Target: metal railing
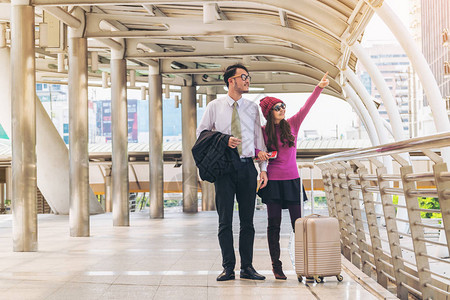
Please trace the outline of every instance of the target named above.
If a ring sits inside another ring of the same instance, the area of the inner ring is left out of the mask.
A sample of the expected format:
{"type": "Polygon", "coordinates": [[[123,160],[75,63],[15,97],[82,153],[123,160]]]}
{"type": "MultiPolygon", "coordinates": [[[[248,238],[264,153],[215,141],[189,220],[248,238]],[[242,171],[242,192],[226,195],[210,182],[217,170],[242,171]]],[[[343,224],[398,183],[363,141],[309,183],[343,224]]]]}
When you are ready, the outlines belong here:
{"type": "Polygon", "coordinates": [[[450,146],[450,133],[444,133],[384,145],[332,154],[314,159],[314,163],[321,169],[328,206],[329,215],[338,218],[341,236],[341,251],[346,258],[368,275],[374,277],[384,288],[395,289],[399,299],[407,299],[411,295],[423,299],[450,299],[450,260],[448,256],[450,245],[450,174],[442,157],[430,149],[436,150],[450,146]],[[428,158],[432,166],[432,172],[414,172],[409,156],[411,151],[420,152],[428,158]],[[437,207],[425,207],[419,203],[425,201],[424,196],[437,207]],[[418,182],[429,181],[431,188],[418,188],[418,182]],[[441,214],[440,218],[431,220],[424,217],[428,214],[441,214]]]}

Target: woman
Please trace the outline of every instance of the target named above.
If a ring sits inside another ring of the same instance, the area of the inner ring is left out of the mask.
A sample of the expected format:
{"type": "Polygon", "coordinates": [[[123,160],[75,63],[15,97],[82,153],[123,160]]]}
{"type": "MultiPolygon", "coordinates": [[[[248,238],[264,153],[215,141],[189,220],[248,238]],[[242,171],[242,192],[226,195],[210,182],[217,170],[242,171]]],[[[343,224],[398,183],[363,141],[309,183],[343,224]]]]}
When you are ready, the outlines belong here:
{"type": "MultiPolygon", "coordinates": [[[[330,83],[327,78],[328,72],[327,72],[316,87],[313,92],[304,105],[293,117],[285,120],[285,112],[286,106],[283,101],[273,97],[265,97],[260,101],[260,105],[263,115],[267,119],[267,123],[263,128],[263,134],[268,151],[277,151],[277,157],[269,162],[267,173],[268,173],[268,183],[266,187],[259,190],[258,195],[262,198],[262,202],[267,205],[268,219],[267,235],[270,254],[275,278],[284,280],[287,278],[283,272],[280,257],[280,243],[279,245],[282,209],[289,209],[292,227],[294,228],[296,219],[301,217],[300,188],[300,182],[296,160],[296,144],[298,132],[301,124],[323,89],[330,83]]],[[[264,160],[268,159],[268,153],[259,150],[257,154],[259,159],[264,160]]]]}

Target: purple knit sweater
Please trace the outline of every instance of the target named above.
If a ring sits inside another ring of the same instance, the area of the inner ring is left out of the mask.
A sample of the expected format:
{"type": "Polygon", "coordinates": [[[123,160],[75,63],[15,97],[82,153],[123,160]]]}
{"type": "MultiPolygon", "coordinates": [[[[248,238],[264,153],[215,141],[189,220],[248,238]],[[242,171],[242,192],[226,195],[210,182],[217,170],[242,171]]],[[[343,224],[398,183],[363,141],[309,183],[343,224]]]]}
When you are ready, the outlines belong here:
{"type": "MultiPolygon", "coordinates": [[[[278,151],[277,158],[269,161],[267,172],[269,180],[291,180],[299,177],[296,160],[296,145],[293,147],[283,146],[279,138],[278,137],[278,151]]],[[[307,100],[303,107],[293,116],[286,121],[290,124],[292,134],[296,142],[300,126],[323,89],[317,86],[316,87],[313,92],[307,100]]],[[[267,145],[268,138],[265,130],[265,126],[263,126],[263,134],[266,145],[267,145]]],[[[276,134],[279,137],[279,125],[275,125],[276,134]]]]}

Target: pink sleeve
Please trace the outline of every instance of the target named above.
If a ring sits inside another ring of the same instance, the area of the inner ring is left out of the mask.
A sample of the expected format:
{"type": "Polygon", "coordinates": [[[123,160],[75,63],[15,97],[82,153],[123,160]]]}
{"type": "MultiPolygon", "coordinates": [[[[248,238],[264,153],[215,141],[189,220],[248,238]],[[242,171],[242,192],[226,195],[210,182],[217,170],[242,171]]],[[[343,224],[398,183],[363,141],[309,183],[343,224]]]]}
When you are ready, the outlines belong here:
{"type": "Polygon", "coordinates": [[[311,108],[316,101],[323,89],[318,86],[316,86],[314,90],[304,105],[300,109],[296,114],[287,120],[288,122],[291,126],[292,131],[296,132],[297,133],[299,129],[301,124],[309,112],[311,108]]]}

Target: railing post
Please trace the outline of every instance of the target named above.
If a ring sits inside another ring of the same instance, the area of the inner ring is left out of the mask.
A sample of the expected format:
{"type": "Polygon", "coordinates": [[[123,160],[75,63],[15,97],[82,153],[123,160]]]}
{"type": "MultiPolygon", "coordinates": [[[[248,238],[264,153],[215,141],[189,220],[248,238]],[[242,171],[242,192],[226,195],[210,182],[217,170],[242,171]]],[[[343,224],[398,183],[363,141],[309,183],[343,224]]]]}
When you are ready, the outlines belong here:
{"type": "MultiPolygon", "coordinates": [[[[354,188],[357,184],[356,180],[351,179],[349,175],[354,175],[355,173],[350,167],[346,172],[346,176],[347,180],[348,190],[352,212],[353,220],[356,228],[356,232],[358,248],[360,257],[360,268],[366,275],[370,276],[372,272],[372,267],[367,263],[370,262],[370,258],[368,254],[367,255],[368,249],[364,229],[364,225],[362,221],[362,218],[360,206],[359,191],[355,190],[354,188]]],[[[361,164],[353,162],[358,166],[361,164]]]]}
{"type": "Polygon", "coordinates": [[[338,183],[340,188],[341,194],[342,203],[344,214],[344,220],[346,224],[346,228],[348,240],[350,248],[350,253],[351,261],[355,266],[360,267],[360,259],[357,253],[358,251],[356,230],[352,215],[352,207],[350,203],[349,188],[347,182],[347,171],[352,170],[349,164],[344,162],[340,162],[341,168],[336,165],[338,172],[338,183]]]}
{"type": "Polygon", "coordinates": [[[407,174],[412,174],[413,172],[412,166],[407,163],[407,161],[401,162],[402,166],[400,169],[406,203],[411,234],[419,280],[419,284],[423,299],[434,299],[434,291],[426,285],[432,282],[431,274],[424,269],[430,270],[429,262],[427,257],[422,254],[428,255],[424,238],[424,229],[420,226],[421,222],[420,208],[418,198],[414,196],[410,196],[408,192],[409,190],[416,189],[416,183],[413,181],[408,181],[405,179],[407,174]]]}
{"type": "Polygon", "coordinates": [[[310,178],[311,200],[310,198],[311,204],[311,214],[315,213],[314,212],[314,185],[313,180],[314,180],[313,176],[313,172],[314,166],[313,164],[308,164],[308,167],[310,171],[310,178]]]}
{"type": "Polygon", "coordinates": [[[342,244],[341,250],[343,255],[351,262],[351,252],[349,235],[346,224],[345,219],[344,205],[341,193],[340,192],[340,185],[339,170],[334,166],[332,166],[332,172],[331,177],[333,194],[335,202],[337,217],[339,222],[342,244]]]}
{"type": "Polygon", "coordinates": [[[329,216],[337,218],[337,214],[336,213],[334,199],[332,191],[332,183],[330,170],[326,167],[322,165],[318,166],[321,168],[322,172],[323,181],[324,185],[324,189],[327,200],[327,207],[329,212],[329,216]]]}
{"type": "Polygon", "coordinates": [[[387,277],[382,273],[383,268],[383,264],[381,260],[380,260],[383,255],[382,246],[378,227],[377,218],[375,211],[375,206],[373,202],[373,194],[365,189],[370,187],[370,181],[364,179],[364,175],[368,174],[367,168],[361,166],[358,170],[364,203],[364,206],[366,214],[371,242],[372,249],[372,253],[374,256],[374,261],[376,269],[377,277],[377,282],[383,286],[383,287],[387,288],[387,277]]]}
{"type": "Polygon", "coordinates": [[[395,208],[393,205],[393,201],[392,196],[386,193],[384,189],[390,187],[389,181],[383,179],[382,175],[387,174],[387,170],[382,163],[375,159],[370,160],[377,166],[376,170],[377,174],[378,182],[385,220],[387,234],[389,242],[390,251],[397,289],[397,296],[403,300],[408,300],[408,290],[401,284],[407,281],[406,276],[399,270],[404,270],[404,264],[402,260],[402,251],[400,247],[400,242],[398,229],[396,219],[395,221],[396,215],[395,208]]]}
{"type": "Polygon", "coordinates": [[[300,196],[300,200],[302,209],[301,210],[301,217],[304,217],[305,212],[304,201],[303,184],[303,180],[302,171],[303,166],[301,164],[299,165],[298,165],[300,181],[300,191],[301,189],[300,196]]]}
{"type": "Polygon", "coordinates": [[[450,199],[445,195],[445,191],[450,191],[450,181],[442,179],[441,174],[443,172],[448,172],[447,164],[443,162],[438,162],[433,165],[433,170],[435,178],[435,182],[439,197],[438,197],[445,233],[447,245],[450,252],[450,199]]]}

